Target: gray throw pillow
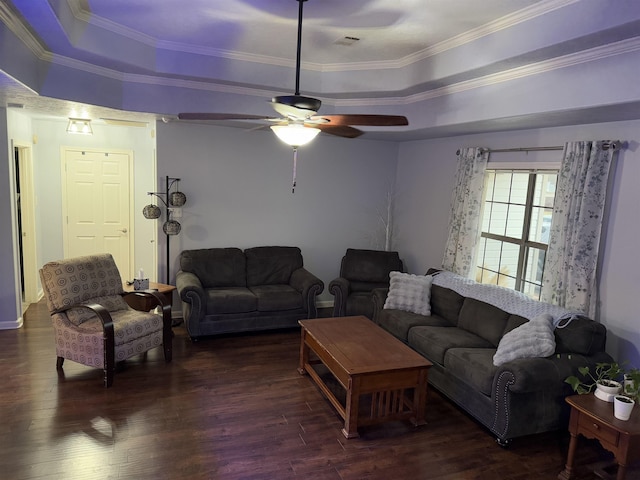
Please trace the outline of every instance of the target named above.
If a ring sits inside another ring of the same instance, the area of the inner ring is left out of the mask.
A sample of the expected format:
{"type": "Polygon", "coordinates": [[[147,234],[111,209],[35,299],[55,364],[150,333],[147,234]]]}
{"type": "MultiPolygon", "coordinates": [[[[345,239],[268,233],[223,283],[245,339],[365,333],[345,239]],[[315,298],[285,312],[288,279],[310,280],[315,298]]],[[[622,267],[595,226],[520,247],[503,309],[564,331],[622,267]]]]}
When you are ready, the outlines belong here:
{"type": "Polygon", "coordinates": [[[553,323],[554,319],[550,314],[542,314],[527,322],[505,334],[500,341],[493,359],[494,366],[499,366],[510,361],[521,358],[547,357],[553,354],[556,348],[553,323]]]}

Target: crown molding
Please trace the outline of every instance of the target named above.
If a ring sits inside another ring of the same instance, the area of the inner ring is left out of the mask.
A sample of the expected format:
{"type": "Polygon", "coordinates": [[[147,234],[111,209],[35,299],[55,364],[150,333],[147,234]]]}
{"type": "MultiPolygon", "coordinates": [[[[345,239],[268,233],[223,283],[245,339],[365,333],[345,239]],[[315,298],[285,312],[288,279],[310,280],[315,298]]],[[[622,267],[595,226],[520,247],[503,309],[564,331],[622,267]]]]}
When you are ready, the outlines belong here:
{"type": "MultiPolygon", "coordinates": [[[[322,102],[336,106],[360,106],[407,105],[483,87],[489,86],[563,68],[595,61],[640,50],[640,36],[610,44],[536,63],[473,79],[411,95],[379,98],[338,99],[322,98],[322,102]]],[[[258,89],[233,85],[139,74],[126,74],[66,57],[48,54],[47,59],[51,63],[113,79],[118,81],[206,91],[261,97],[267,97],[279,92],[279,89],[258,89]]]]}
{"type": "MultiPolygon", "coordinates": [[[[575,3],[581,0],[542,0],[537,3],[455,36],[397,60],[323,64],[302,61],[301,67],[311,71],[331,72],[389,69],[399,69],[477,40],[481,38],[530,20],[575,3]]],[[[216,57],[239,61],[294,68],[296,62],[292,59],[245,53],[209,47],[198,46],[175,42],[159,40],[98,16],[94,15],[80,7],[78,0],[66,0],[74,17],[79,21],[94,25],[116,34],[158,49],[165,49],[171,51],[216,57]]]]}
{"type": "Polygon", "coordinates": [[[333,104],[340,106],[396,105],[400,103],[406,105],[420,102],[447,95],[455,94],[474,89],[493,85],[539,74],[567,67],[591,62],[623,54],[635,52],[640,50],[640,37],[632,38],[555,58],[511,69],[415,94],[402,97],[366,98],[342,100],[335,100],[333,104]]]}
{"type": "MultiPolygon", "coordinates": [[[[379,98],[334,99],[322,98],[323,102],[336,106],[357,106],[406,105],[526,77],[554,70],[640,50],[640,36],[520,67],[410,95],[379,98]]],[[[262,97],[267,97],[280,92],[280,89],[256,89],[248,87],[204,81],[180,79],[160,76],[123,73],[109,68],[97,66],[86,62],[54,54],[46,50],[16,15],[6,4],[0,2],[0,19],[40,60],[53,64],[93,74],[118,81],[215,92],[262,97]]],[[[545,0],[531,7],[496,21],[493,27],[481,28],[473,35],[483,35],[480,31],[489,32],[499,27],[503,28],[555,9],[574,3],[579,0],[545,0]]],[[[368,62],[369,68],[379,68],[380,62],[368,62]]],[[[428,50],[432,53],[441,51],[435,46],[428,50]]],[[[467,32],[464,36],[469,41],[474,36],[467,32]]],[[[324,72],[326,66],[312,65],[324,72]]],[[[451,39],[450,45],[464,41],[451,39]]],[[[282,61],[282,66],[289,66],[289,62],[282,61]]],[[[261,56],[249,56],[257,60],[261,56]]],[[[230,60],[238,57],[229,55],[230,60]]]]}
{"type": "Polygon", "coordinates": [[[23,23],[19,16],[2,1],[0,4],[0,19],[10,30],[33,54],[42,59],[45,57],[45,50],[39,41],[23,23]]]}
{"type": "Polygon", "coordinates": [[[396,68],[404,67],[425,59],[473,42],[479,39],[496,33],[570,5],[578,2],[581,0],[542,0],[540,2],[507,15],[468,31],[445,40],[423,50],[407,56],[399,60],[396,68]]]}

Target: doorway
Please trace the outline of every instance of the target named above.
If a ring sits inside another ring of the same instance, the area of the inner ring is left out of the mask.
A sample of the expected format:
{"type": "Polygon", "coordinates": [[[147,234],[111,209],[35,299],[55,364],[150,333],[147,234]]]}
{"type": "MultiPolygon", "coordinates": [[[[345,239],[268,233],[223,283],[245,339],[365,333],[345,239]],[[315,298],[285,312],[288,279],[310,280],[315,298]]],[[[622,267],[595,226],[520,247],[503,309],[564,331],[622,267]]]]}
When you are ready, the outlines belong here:
{"type": "Polygon", "coordinates": [[[38,302],[36,243],[35,212],[35,191],[33,181],[33,170],[31,146],[14,142],[13,148],[14,160],[14,168],[15,208],[17,224],[16,234],[17,236],[16,243],[18,247],[20,287],[21,287],[22,310],[23,314],[29,304],[38,302]]]}
{"type": "Polygon", "coordinates": [[[63,237],[65,258],[102,253],[111,253],[123,278],[132,278],[131,261],[131,243],[133,236],[131,229],[131,205],[133,204],[131,188],[132,168],[132,152],[63,148],[62,156],[63,194],[63,237]]]}

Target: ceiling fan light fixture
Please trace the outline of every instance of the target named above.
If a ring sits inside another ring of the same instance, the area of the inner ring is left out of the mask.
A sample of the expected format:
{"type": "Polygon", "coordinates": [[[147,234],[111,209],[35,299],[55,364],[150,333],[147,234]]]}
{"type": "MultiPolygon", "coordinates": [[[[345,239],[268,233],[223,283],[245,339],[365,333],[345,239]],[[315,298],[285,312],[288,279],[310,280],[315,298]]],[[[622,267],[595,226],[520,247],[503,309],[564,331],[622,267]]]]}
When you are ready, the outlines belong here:
{"type": "Polygon", "coordinates": [[[297,124],[290,124],[288,125],[276,125],[270,127],[279,139],[290,146],[297,147],[304,145],[310,142],[320,133],[320,129],[297,124]]]}

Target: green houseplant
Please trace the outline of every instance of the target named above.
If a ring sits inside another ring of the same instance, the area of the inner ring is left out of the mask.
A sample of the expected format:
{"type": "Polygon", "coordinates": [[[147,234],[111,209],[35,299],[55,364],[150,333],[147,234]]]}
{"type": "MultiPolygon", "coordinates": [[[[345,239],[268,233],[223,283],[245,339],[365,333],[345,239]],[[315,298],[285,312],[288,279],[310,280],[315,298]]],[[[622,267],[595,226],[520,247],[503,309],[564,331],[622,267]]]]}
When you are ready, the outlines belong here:
{"type": "Polygon", "coordinates": [[[640,397],[640,369],[635,368],[631,368],[624,373],[624,386],[622,394],[627,397],[633,400],[637,401],[640,397]]]}
{"type": "Polygon", "coordinates": [[[568,383],[577,394],[586,394],[591,392],[596,388],[605,387],[605,389],[612,388],[620,390],[622,385],[618,380],[622,378],[624,372],[618,363],[597,363],[593,371],[588,366],[580,367],[578,370],[582,378],[573,375],[566,378],[564,383],[568,383]]]}

